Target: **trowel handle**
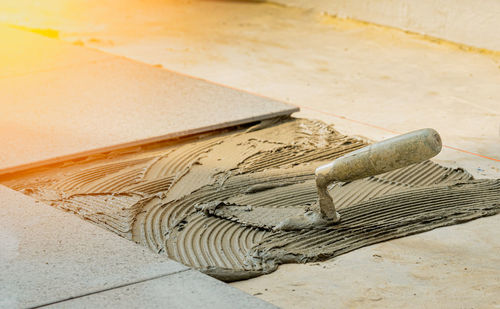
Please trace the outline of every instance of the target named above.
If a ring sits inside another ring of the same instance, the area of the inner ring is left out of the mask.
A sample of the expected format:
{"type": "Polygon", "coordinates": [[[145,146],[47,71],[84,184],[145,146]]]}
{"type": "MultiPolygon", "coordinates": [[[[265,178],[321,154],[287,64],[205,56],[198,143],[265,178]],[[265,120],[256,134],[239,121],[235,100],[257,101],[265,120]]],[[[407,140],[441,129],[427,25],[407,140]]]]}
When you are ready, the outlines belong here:
{"type": "Polygon", "coordinates": [[[339,215],[335,213],[335,206],[326,201],[331,198],[326,190],[327,185],[334,181],[351,181],[362,178],[376,175],[387,172],[426,160],[432,158],[440,152],[442,147],[441,139],[438,133],[433,129],[428,128],[414,131],[385,140],[368,146],[345,155],[325,165],[318,167],[315,172],[320,200],[320,204],[323,214],[334,219],[339,215]]]}
{"type": "Polygon", "coordinates": [[[362,178],[376,175],[387,172],[426,160],[432,158],[440,152],[442,147],[440,135],[433,129],[428,128],[414,131],[378,142],[347,154],[325,165],[321,166],[316,169],[316,177],[323,176],[327,182],[338,181],[351,181],[362,178]]]}

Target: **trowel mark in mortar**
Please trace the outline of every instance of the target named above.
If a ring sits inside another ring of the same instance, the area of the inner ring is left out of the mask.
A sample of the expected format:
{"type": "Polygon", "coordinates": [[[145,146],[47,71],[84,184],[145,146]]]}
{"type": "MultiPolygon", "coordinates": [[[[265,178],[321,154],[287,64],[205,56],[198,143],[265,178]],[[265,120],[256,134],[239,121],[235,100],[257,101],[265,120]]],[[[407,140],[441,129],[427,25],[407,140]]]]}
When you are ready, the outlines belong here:
{"type": "MultiPolygon", "coordinates": [[[[150,199],[148,196],[168,191],[177,178],[180,171],[191,164],[190,160],[197,160],[201,154],[207,152],[206,145],[212,145],[220,142],[220,138],[209,138],[203,143],[196,143],[196,147],[190,144],[180,146],[172,150],[172,146],[160,151],[153,151],[149,154],[137,153],[137,159],[130,158],[119,160],[113,159],[108,163],[97,163],[90,167],[79,169],[72,166],[68,167],[70,175],[58,172],[56,176],[65,175],[58,180],[46,181],[51,184],[46,188],[42,186],[42,190],[33,185],[35,189],[31,191],[33,195],[54,205],[74,212],[85,218],[98,224],[126,238],[132,238],[132,226],[136,219],[138,211],[150,199]],[[150,180],[144,179],[145,174],[155,165],[160,166],[160,170],[168,170],[176,175],[167,177],[150,180]],[[171,164],[158,164],[159,159],[169,155],[175,151],[177,156],[172,156],[171,164]],[[109,198],[109,196],[117,196],[117,192],[122,197],[127,195],[141,197],[133,200],[120,198],[109,198]]],[[[12,181],[13,185],[18,185],[20,181],[12,181]]]]}
{"type": "Polygon", "coordinates": [[[295,232],[286,232],[271,234],[262,242],[251,250],[250,256],[259,264],[270,260],[276,263],[303,262],[322,260],[334,257],[356,249],[383,241],[427,231],[439,227],[465,222],[479,217],[492,215],[500,213],[500,180],[481,180],[434,187],[424,187],[377,198],[340,210],[343,220],[341,224],[324,229],[295,232]]]}
{"type": "Polygon", "coordinates": [[[340,138],[335,140],[335,144],[331,144],[330,146],[323,148],[306,148],[299,146],[284,146],[271,151],[260,152],[249,158],[240,164],[238,167],[242,172],[253,172],[262,171],[266,169],[284,166],[292,166],[310,162],[331,160],[365,146],[367,145],[361,141],[348,138],[340,138]]]}
{"type": "Polygon", "coordinates": [[[128,194],[78,194],[62,199],[56,203],[57,207],[74,212],[84,218],[95,222],[125,238],[132,239],[132,228],[136,217],[138,213],[142,208],[145,201],[144,196],[126,193],[128,194]]]}
{"type": "MultiPolygon", "coordinates": [[[[264,228],[271,229],[286,218],[303,213],[308,208],[313,210],[317,197],[315,178],[310,170],[314,167],[302,168],[298,166],[293,168],[283,169],[269,169],[264,172],[259,172],[231,177],[230,182],[237,183],[240,179],[244,180],[245,175],[251,175],[254,182],[249,186],[250,182],[243,182],[233,187],[249,187],[244,193],[233,192],[229,199],[222,199],[220,194],[218,201],[224,202],[208,213],[229,220],[264,228]],[[263,188],[265,184],[266,190],[253,190],[254,187],[263,188]],[[244,206],[251,206],[250,211],[244,206]]],[[[456,180],[469,180],[473,176],[460,170],[454,170],[442,167],[429,161],[428,161],[402,169],[396,173],[388,173],[348,183],[339,184],[330,189],[330,193],[339,209],[383,195],[408,190],[415,187],[421,187],[446,183],[456,180]],[[403,174],[405,183],[394,180],[400,180],[403,174]],[[425,173],[421,173],[422,169],[425,173]]],[[[221,187],[220,191],[226,189],[221,187]]]]}
{"type": "MultiPolygon", "coordinates": [[[[247,222],[246,227],[216,218],[206,217],[199,213],[193,213],[180,223],[167,240],[167,250],[170,256],[189,265],[203,269],[208,266],[220,270],[234,269],[236,275],[241,277],[241,269],[251,271],[253,275],[268,272],[277,264],[284,262],[302,262],[310,260],[320,260],[333,255],[328,250],[336,254],[341,254],[372,243],[425,231],[434,228],[493,214],[500,211],[500,205],[495,206],[492,202],[498,200],[500,194],[498,181],[490,186],[472,182],[462,185],[441,185],[441,189],[434,186],[417,189],[411,188],[406,192],[381,197],[349,207],[341,211],[348,218],[339,226],[334,228],[315,230],[304,232],[274,233],[268,232],[265,241],[253,248],[252,259],[242,260],[238,248],[246,249],[233,241],[236,229],[251,229],[253,222],[247,222]],[[220,250],[216,253],[225,252],[222,256],[204,256],[202,250],[215,250],[222,247],[224,242],[228,246],[220,250]],[[207,244],[209,239],[192,235],[201,235],[217,235],[218,241],[207,244]],[[279,255],[260,254],[269,250],[265,250],[266,246],[277,248],[279,255]],[[479,205],[473,205],[479,196],[488,197],[479,205]],[[410,196],[410,202],[405,202],[405,196],[410,196]],[[473,191],[479,195],[470,195],[469,191],[473,191]],[[294,248],[300,248],[301,252],[294,252],[294,248]],[[466,199],[457,199],[463,195],[466,199]],[[254,252],[260,252],[257,256],[254,252]],[[308,251],[311,255],[307,256],[308,251]]],[[[290,215],[285,207],[277,207],[283,215],[290,215]]],[[[235,280],[225,272],[225,280],[235,280]]],[[[219,272],[213,271],[212,275],[218,276],[219,272]]],[[[241,206],[233,205],[236,209],[241,206]]]]}
{"type": "MultiPolygon", "coordinates": [[[[200,253],[196,247],[185,248],[185,255],[181,256],[171,247],[179,245],[176,238],[165,237],[176,224],[182,228],[173,234],[197,234],[190,229],[198,227],[189,220],[195,215],[199,223],[203,222],[199,215],[193,207],[202,203],[209,203],[215,201],[227,201],[228,205],[220,207],[213,212],[215,216],[242,223],[249,226],[264,228],[269,230],[285,217],[294,215],[304,211],[304,204],[313,204],[316,199],[316,194],[313,174],[310,167],[305,168],[298,166],[294,168],[268,170],[262,172],[238,175],[230,177],[221,187],[216,184],[202,188],[186,197],[163,205],[156,205],[147,213],[146,222],[142,227],[148,227],[148,231],[143,231],[141,238],[154,239],[153,243],[147,243],[150,247],[163,252],[165,243],[169,244],[170,248],[169,255],[185,263],[190,263],[195,260],[200,253]],[[238,207],[238,204],[251,206],[251,211],[246,207],[238,207]],[[155,230],[157,226],[161,226],[161,231],[155,230]]],[[[454,174],[447,179],[469,179],[470,175],[465,173],[444,168],[430,162],[425,162],[420,165],[413,166],[406,168],[407,180],[411,183],[403,184],[392,181],[381,181],[374,178],[363,180],[368,183],[377,183],[381,186],[393,188],[407,190],[419,183],[423,184],[442,180],[446,174],[454,174]],[[422,177],[415,172],[423,169],[433,172],[426,177],[422,177]]],[[[363,192],[364,186],[354,182],[348,185],[351,190],[349,194],[356,192],[363,192]]],[[[228,265],[216,259],[211,259],[215,264],[209,265],[215,269],[226,269],[228,265]]],[[[232,265],[234,270],[249,269],[244,263],[237,266],[232,265]]],[[[188,265],[195,267],[207,267],[207,265],[198,263],[188,265]]],[[[230,252],[242,252],[240,247],[231,248],[230,252]]],[[[221,234],[221,239],[235,236],[231,234],[221,234]]],[[[393,178],[390,173],[382,176],[389,179],[393,178]]],[[[189,242],[185,242],[183,246],[195,246],[189,242]]],[[[233,246],[239,245],[230,241],[225,241],[233,246]]],[[[373,196],[364,194],[364,198],[368,199],[373,196]]],[[[258,271],[259,267],[252,267],[252,271],[258,271]]],[[[226,273],[226,280],[232,280],[226,273]]],[[[380,194],[385,193],[375,190],[380,194]]],[[[262,267],[261,272],[266,268],[262,267]]],[[[396,173],[395,178],[399,177],[396,173]]]]}
{"type": "Polygon", "coordinates": [[[55,183],[51,188],[55,190],[67,192],[71,191],[73,192],[78,191],[81,193],[94,192],[85,189],[86,186],[91,186],[90,190],[97,188],[98,190],[103,191],[99,189],[99,186],[103,180],[109,179],[109,175],[114,175],[110,178],[122,178],[119,172],[128,168],[136,168],[141,167],[146,168],[147,164],[156,157],[156,153],[151,155],[139,158],[120,160],[112,160],[112,162],[99,164],[73,172],[55,183]]]}
{"type": "MultiPolygon", "coordinates": [[[[299,235],[293,233],[277,233],[270,231],[279,219],[302,212],[307,208],[314,208],[316,193],[314,182],[314,167],[366,145],[363,141],[344,136],[322,123],[308,120],[285,120],[273,126],[256,127],[248,132],[244,130],[196,139],[150,151],[134,153],[81,165],[77,163],[54,171],[25,176],[6,182],[22,190],[22,183],[29,183],[30,189],[27,193],[41,199],[49,200],[127,238],[146,245],[156,252],[165,253],[189,266],[198,267],[204,271],[223,280],[238,280],[272,271],[278,262],[284,262],[283,257],[262,259],[254,254],[249,261],[246,256],[253,246],[260,248],[279,235],[299,235]],[[217,201],[212,218],[201,213],[194,206],[217,201]],[[116,201],[109,197],[118,195],[120,200],[116,201]],[[129,201],[124,196],[135,197],[129,201]]],[[[470,179],[470,175],[461,171],[446,169],[428,162],[387,174],[333,187],[330,192],[344,211],[363,202],[367,203],[380,196],[408,191],[420,186],[434,186],[445,181],[470,179]]],[[[400,237],[392,230],[386,237],[400,237]]],[[[298,246],[301,239],[297,236],[292,242],[298,246]]],[[[309,239],[314,250],[314,240],[309,239]]],[[[292,251],[286,256],[295,256],[292,251]]],[[[310,231],[311,235],[319,231],[310,231]]]]}
{"type": "Polygon", "coordinates": [[[465,181],[473,179],[472,175],[460,169],[455,169],[443,167],[430,161],[420,163],[388,173],[359,180],[344,184],[334,185],[330,192],[335,204],[338,209],[364,201],[369,200],[370,198],[403,191],[412,187],[421,187],[453,182],[458,181],[465,181]]]}
{"type": "Polygon", "coordinates": [[[226,281],[250,276],[239,271],[250,270],[256,275],[266,271],[259,268],[249,268],[244,265],[245,256],[249,248],[254,245],[268,232],[264,230],[260,230],[217,218],[206,217],[197,212],[193,206],[203,202],[227,199],[235,195],[241,194],[254,184],[288,181],[303,182],[305,178],[312,178],[311,171],[298,170],[287,173],[282,171],[275,171],[274,179],[270,178],[273,173],[252,174],[246,174],[230,177],[221,188],[218,184],[205,187],[181,199],[163,204],[155,204],[150,207],[146,206],[146,211],[138,216],[136,226],[141,226],[141,232],[134,235],[139,236],[136,240],[141,242],[158,252],[166,252],[170,257],[193,267],[199,267],[204,271],[208,269],[215,276],[225,269],[232,269],[240,272],[233,277],[228,273],[224,274],[226,281]],[[205,236],[212,235],[206,239],[202,237],[197,241],[213,241],[205,244],[206,250],[218,250],[205,253],[198,250],[203,247],[192,241],[183,241],[194,235],[200,234],[201,229],[205,236]],[[199,255],[209,254],[207,259],[200,260],[199,255]],[[217,236],[215,244],[213,236],[217,236]],[[245,241],[237,237],[245,237],[245,241]],[[220,250],[216,248],[224,248],[220,250]]]}
{"type": "MultiPolygon", "coordinates": [[[[136,241],[143,243],[159,253],[164,251],[165,236],[172,227],[185,219],[183,218],[195,211],[193,205],[202,202],[215,200],[229,197],[242,190],[247,190],[250,185],[269,183],[270,179],[266,174],[255,176],[248,174],[252,176],[233,176],[227,179],[222,188],[218,183],[187,195],[183,198],[166,203],[146,207],[145,212],[138,216],[137,221],[138,230],[136,241]],[[248,178],[249,181],[242,183],[236,181],[241,177],[248,178]],[[236,179],[233,185],[232,179],[236,179]],[[158,224],[161,228],[155,228],[158,224]]],[[[294,181],[295,174],[287,175],[281,171],[276,172],[282,175],[279,183],[294,181]]],[[[310,167],[307,167],[307,173],[309,180],[313,175],[310,167]]],[[[315,160],[314,155],[309,158],[315,160]]],[[[285,160],[284,164],[289,164],[285,160]]],[[[235,166],[239,162],[234,162],[235,166]]]]}
{"type": "Polygon", "coordinates": [[[310,171],[297,169],[297,171],[283,172],[285,171],[275,171],[270,173],[250,174],[237,175],[229,178],[222,186],[218,184],[209,185],[199,189],[194,192],[179,199],[168,202],[164,202],[160,199],[153,200],[145,206],[143,210],[137,217],[135,226],[134,239],[138,242],[142,243],[157,252],[159,251],[164,252],[166,237],[170,230],[186,219],[190,215],[196,212],[195,205],[202,203],[220,200],[224,200],[243,193],[249,188],[256,184],[267,183],[265,184],[279,183],[283,181],[288,181],[303,182],[305,179],[313,177],[310,171]]]}
{"type": "Polygon", "coordinates": [[[172,185],[176,177],[172,176],[170,177],[160,178],[155,180],[147,181],[143,181],[135,185],[131,185],[125,189],[129,192],[133,192],[142,193],[148,195],[153,195],[163,191],[167,191],[172,185]]]}
{"type": "MultiPolygon", "coordinates": [[[[137,223],[134,226],[133,238],[137,241],[143,243],[152,249],[157,252],[165,252],[165,245],[170,229],[177,224],[182,223],[185,218],[194,212],[192,205],[205,200],[212,199],[226,198],[236,192],[229,189],[221,191],[219,187],[214,187],[213,194],[206,190],[187,196],[187,200],[176,200],[170,203],[163,203],[155,200],[155,202],[148,202],[144,210],[136,218],[137,223]]],[[[155,194],[154,188],[162,189],[160,185],[165,184],[167,187],[172,184],[172,177],[168,177],[168,180],[160,179],[159,182],[160,187],[156,186],[155,180],[130,186],[124,189],[130,192],[138,192],[146,185],[150,190],[147,191],[142,189],[143,193],[155,194]]],[[[196,149],[195,156],[189,155],[194,161],[199,159],[198,153],[208,153],[209,151],[198,145],[203,144],[211,147],[220,144],[220,140],[214,143],[209,141],[202,143],[196,143],[196,146],[182,147],[173,151],[173,154],[178,153],[193,153],[192,149],[196,149]],[[186,148],[189,150],[182,150],[186,148]]],[[[177,164],[176,160],[179,156],[168,155],[159,160],[155,161],[153,165],[157,171],[162,169],[157,166],[167,166],[172,163],[168,159],[174,161],[173,164],[177,164]]],[[[281,185],[287,181],[303,181],[295,178],[304,176],[288,175],[284,174],[276,185],[281,185]]],[[[258,179],[249,182],[249,184],[261,184],[265,183],[269,184],[270,179],[264,175],[258,175],[258,179]]],[[[249,187],[244,184],[236,182],[232,189],[241,191],[242,188],[246,189],[249,187]]],[[[223,264],[214,264],[213,267],[223,269],[228,266],[223,264]]],[[[241,254],[245,251],[234,247],[234,252],[241,254]]],[[[224,188],[231,188],[231,181],[229,180],[224,188]]],[[[288,164],[287,160],[277,163],[277,165],[288,164]]],[[[312,178],[312,172],[308,169],[308,178],[312,178]]],[[[310,156],[307,160],[314,160],[316,156],[310,156]]],[[[159,175],[166,175],[162,171],[159,175]]],[[[175,168],[172,172],[180,170],[175,168]]],[[[235,267],[235,269],[241,269],[241,267],[235,267]]],[[[155,169],[150,167],[150,171],[155,169]]],[[[240,257],[239,261],[244,260],[240,257]]],[[[234,166],[239,162],[235,162],[234,166]]]]}
{"type": "Polygon", "coordinates": [[[178,226],[171,231],[167,240],[167,252],[168,256],[176,260],[201,270],[211,269],[215,269],[240,271],[251,270],[262,273],[264,271],[261,266],[253,267],[245,264],[246,253],[253,247],[260,242],[267,233],[267,231],[249,227],[245,227],[233,222],[213,217],[207,217],[200,213],[195,213],[188,217],[183,225],[178,226]]]}
{"type": "Polygon", "coordinates": [[[163,156],[151,167],[145,177],[145,179],[151,179],[153,180],[164,177],[178,177],[182,174],[188,171],[190,165],[199,160],[201,156],[211,151],[212,147],[222,142],[222,139],[215,137],[204,141],[200,141],[185,145],[177,148],[167,155],[163,156]]]}

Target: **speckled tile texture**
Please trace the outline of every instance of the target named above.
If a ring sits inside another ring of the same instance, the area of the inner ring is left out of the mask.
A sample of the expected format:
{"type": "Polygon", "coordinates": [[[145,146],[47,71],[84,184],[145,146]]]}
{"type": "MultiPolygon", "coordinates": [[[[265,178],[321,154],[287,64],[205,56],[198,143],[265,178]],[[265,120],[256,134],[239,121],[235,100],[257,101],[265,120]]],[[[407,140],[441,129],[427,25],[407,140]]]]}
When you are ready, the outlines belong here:
{"type": "Polygon", "coordinates": [[[0,84],[2,107],[0,115],[0,139],[3,145],[0,155],[0,174],[34,166],[104,151],[227,127],[292,113],[298,109],[290,105],[173,72],[164,69],[80,47],[20,30],[0,27],[0,35],[10,38],[2,49],[0,84]]]}
{"type": "Polygon", "coordinates": [[[146,308],[177,308],[181,309],[208,308],[226,309],[238,308],[242,309],[259,308],[279,308],[271,304],[242,292],[221,282],[193,270],[188,270],[151,280],[78,298],[54,304],[47,308],[146,308]]]}
{"type": "Polygon", "coordinates": [[[148,250],[72,215],[35,201],[31,198],[0,185],[0,275],[0,308],[30,307],[45,304],[107,289],[163,276],[187,270],[188,268],[171,260],[157,256],[148,250]]]}

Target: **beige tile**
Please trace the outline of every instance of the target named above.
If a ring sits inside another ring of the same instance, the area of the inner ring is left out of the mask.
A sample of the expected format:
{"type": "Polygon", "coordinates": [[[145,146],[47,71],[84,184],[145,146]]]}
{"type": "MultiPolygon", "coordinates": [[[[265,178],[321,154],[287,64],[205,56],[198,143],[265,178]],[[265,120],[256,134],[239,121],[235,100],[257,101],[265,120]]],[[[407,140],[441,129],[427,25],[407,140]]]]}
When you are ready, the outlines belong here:
{"type": "Polygon", "coordinates": [[[49,303],[82,295],[167,275],[188,269],[180,264],[154,254],[142,247],[69,214],[38,202],[16,191],[0,185],[0,308],[29,307],[49,303]]]}
{"type": "MultiPolygon", "coordinates": [[[[3,145],[0,155],[0,174],[44,163],[48,163],[77,156],[181,136],[245,123],[294,112],[298,109],[286,104],[165,70],[118,57],[110,57],[103,53],[108,58],[89,62],[97,52],[77,47],[52,39],[37,37],[32,33],[8,29],[3,31],[15,37],[14,44],[24,44],[26,48],[39,51],[49,62],[67,58],[84,59],[85,63],[75,63],[56,68],[39,57],[26,63],[26,70],[34,68],[36,72],[0,78],[1,107],[0,120],[0,139],[3,145]],[[12,35],[12,30],[18,34],[12,35]]],[[[17,59],[17,49],[9,47],[1,53],[8,53],[7,58],[17,59]]],[[[25,68],[19,63],[7,68],[11,71],[20,72],[25,68]]],[[[26,55],[20,54],[20,60],[26,55]]]]}
{"type": "Polygon", "coordinates": [[[48,308],[164,308],[178,308],[182,309],[199,308],[278,308],[273,305],[244,293],[239,290],[212,278],[193,270],[189,270],[147,281],[78,298],[55,304],[48,308]]]}
{"type": "Polygon", "coordinates": [[[38,72],[43,72],[55,69],[71,67],[89,64],[98,61],[102,61],[112,58],[113,56],[94,50],[89,49],[84,51],[78,47],[67,43],[63,44],[55,40],[49,39],[38,34],[24,31],[0,24],[0,37],[1,41],[0,56],[0,80],[11,77],[22,76],[38,72]]]}

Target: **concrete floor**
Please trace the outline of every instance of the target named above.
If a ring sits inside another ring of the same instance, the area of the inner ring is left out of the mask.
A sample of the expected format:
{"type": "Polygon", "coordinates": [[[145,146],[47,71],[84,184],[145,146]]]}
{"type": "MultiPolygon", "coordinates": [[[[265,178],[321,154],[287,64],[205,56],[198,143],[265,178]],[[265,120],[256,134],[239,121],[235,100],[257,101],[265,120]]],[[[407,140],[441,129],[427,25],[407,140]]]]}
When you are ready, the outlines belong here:
{"type": "MultiPolygon", "coordinates": [[[[21,0],[0,12],[0,21],[41,28],[59,29],[61,39],[110,52],[295,104],[303,109],[297,116],[321,119],[335,124],[340,131],[377,140],[422,127],[433,127],[440,132],[446,147],[435,161],[448,166],[462,166],[477,177],[500,178],[500,54],[492,52],[478,53],[463,50],[452,44],[436,42],[399,31],[352,21],[341,20],[312,11],[266,3],[230,1],[176,2],[160,1],[46,1],[43,10],[29,10],[21,0]]],[[[404,307],[494,307],[500,304],[500,263],[498,256],[500,241],[494,232],[500,224],[500,215],[365,248],[326,262],[309,265],[283,265],[273,274],[232,285],[282,307],[362,307],[367,306],[404,307]]]]}

